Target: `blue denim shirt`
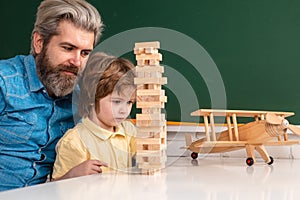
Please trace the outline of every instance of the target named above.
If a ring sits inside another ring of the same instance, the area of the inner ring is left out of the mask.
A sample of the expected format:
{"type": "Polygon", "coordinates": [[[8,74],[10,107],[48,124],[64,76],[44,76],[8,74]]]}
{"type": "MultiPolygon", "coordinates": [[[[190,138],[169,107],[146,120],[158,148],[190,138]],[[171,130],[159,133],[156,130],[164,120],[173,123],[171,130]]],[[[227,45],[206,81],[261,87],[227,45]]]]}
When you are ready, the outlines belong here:
{"type": "Polygon", "coordinates": [[[37,77],[35,61],[33,55],[25,56],[20,55],[7,60],[0,60],[0,191],[42,183],[47,180],[47,175],[51,173],[55,157],[55,146],[58,141],[66,131],[74,126],[74,120],[72,112],[76,112],[77,106],[72,99],[72,95],[57,99],[49,97],[45,88],[37,77]]]}

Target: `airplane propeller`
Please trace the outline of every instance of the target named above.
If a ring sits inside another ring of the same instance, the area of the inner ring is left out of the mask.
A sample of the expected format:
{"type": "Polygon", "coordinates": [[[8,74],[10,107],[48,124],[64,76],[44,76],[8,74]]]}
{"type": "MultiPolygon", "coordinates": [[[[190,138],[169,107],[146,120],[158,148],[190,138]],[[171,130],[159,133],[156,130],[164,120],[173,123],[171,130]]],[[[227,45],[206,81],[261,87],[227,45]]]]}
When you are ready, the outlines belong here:
{"type": "Polygon", "coordinates": [[[266,116],[266,122],[270,123],[271,124],[278,125],[282,125],[291,131],[295,134],[300,135],[300,128],[296,126],[289,123],[288,120],[287,120],[280,116],[276,115],[273,113],[267,113],[266,116]]]}

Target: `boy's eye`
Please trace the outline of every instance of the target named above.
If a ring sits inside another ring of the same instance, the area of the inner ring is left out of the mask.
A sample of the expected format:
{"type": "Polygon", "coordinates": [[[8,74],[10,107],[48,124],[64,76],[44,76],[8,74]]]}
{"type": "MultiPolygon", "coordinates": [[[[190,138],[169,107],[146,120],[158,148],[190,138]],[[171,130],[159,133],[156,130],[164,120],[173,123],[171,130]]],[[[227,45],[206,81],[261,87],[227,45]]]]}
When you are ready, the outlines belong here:
{"type": "Polygon", "coordinates": [[[119,100],[113,100],[112,102],[118,104],[122,102],[119,100]]]}
{"type": "Polygon", "coordinates": [[[126,102],[129,104],[133,104],[135,102],[131,101],[126,102]]]}

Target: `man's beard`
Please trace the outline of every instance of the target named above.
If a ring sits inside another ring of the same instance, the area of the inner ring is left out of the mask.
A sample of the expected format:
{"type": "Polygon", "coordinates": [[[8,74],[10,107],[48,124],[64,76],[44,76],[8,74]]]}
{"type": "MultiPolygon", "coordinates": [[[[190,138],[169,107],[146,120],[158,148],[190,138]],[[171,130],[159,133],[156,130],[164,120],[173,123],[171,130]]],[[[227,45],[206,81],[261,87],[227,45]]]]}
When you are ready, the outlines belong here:
{"type": "Polygon", "coordinates": [[[51,97],[51,92],[56,97],[62,97],[67,95],[71,93],[74,89],[77,82],[76,76],[72,76],[64,74],[64,72],[70,72],[76,74],[74,75],[79,75],[79,71],[77,67],[71,64],[69,66],[65,65],[63,65],[53,66],[49,60],[49,57],[46,52],[46,48],[44,48],[41,53],[37,56],[36,69],[37,67],[37,74],[40,80],[46,88],[51,97]]]}

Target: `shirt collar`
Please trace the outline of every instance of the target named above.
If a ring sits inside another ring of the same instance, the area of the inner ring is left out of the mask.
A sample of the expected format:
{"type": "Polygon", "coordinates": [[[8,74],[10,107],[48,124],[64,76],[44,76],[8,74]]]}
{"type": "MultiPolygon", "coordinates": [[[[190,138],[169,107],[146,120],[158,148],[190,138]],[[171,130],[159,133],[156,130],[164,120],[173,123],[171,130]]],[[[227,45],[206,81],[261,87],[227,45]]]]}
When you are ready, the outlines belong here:
{"type": "Polygon", "coordinates": [[[28,56],[24,58],[24,62],[25,68],[26,69],[29,82],[29,86],[31,91],[34,92],[40,90],[45,88],[39,79],[37,75],[36,68],[36,63],[34,57],[32,55],[28,55],[28,56]]]}
{"type": "Polygon", "coordinates": [[[106,140],[112,137],[114,137],[118,135],[124,136],[125,137],[124,129],[121,126],[117,127],[117,131],[116,132],[112,132],[102,128],[98,125],[96,124],[88,118],[83,118],[82,121],[83,125],[89,130],[97,137],[101,138],[102,140],[106,140]]]}

